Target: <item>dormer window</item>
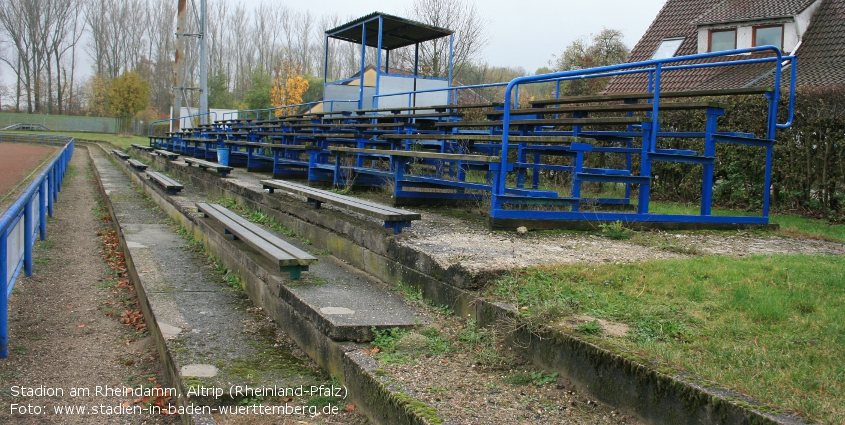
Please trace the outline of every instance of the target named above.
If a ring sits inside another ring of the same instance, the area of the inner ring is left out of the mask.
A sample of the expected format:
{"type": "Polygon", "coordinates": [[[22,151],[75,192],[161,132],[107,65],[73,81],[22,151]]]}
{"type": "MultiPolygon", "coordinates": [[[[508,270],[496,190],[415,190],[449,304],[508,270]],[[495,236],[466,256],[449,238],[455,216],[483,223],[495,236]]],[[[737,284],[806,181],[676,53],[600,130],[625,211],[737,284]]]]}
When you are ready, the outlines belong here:
{"type": "Polygon", "coordinates": [[[783,25],[774,25],[772,26],[758,26],[753,28],[753,46],[760,46],[771,45],[782,49],[783,41],[783,25]]]}
{"type": "Polygon", "coordinates": [[[686,37],[680,37],[676,38],[669,38],[663,39],[651,58],[653,60],[658,59],[662,59],[674,57],[685,38],[686,37]]]}
{"type": "Polygon", "coordinates": [[[718,30],[709,30],[709,52],[715,52],[736,49],[736,37],[737,33],[736,29],[722,29],[718,30]]]}

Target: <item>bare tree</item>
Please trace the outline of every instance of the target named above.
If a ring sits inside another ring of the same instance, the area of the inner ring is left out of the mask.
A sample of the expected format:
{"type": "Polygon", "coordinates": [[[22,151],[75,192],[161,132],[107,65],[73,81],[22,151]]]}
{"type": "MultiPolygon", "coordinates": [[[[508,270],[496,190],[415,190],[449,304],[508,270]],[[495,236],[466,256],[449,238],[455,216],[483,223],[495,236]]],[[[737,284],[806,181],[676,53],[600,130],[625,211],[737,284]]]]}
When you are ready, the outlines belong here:
{"type": "MultiPolygon", "coordinates": [[[[489,38],[486,31],[487,27],[487,22],[481,15],[472,0],[415,0],[406,12],[409,18],[433,26],[454,30],[453,71],[453,78],[458,79],[465,65],[474,61],[489,42],[489,38]]],[[[425,70],[424,74],[433,76],[444,77],[448,75],[450,41],[448,37],[420,43],[420,64],[425,70]]],[[[410,68],[413,63],[413,50],[406,48],[398,55],[401,59],[404,66],[410,68]]]]}

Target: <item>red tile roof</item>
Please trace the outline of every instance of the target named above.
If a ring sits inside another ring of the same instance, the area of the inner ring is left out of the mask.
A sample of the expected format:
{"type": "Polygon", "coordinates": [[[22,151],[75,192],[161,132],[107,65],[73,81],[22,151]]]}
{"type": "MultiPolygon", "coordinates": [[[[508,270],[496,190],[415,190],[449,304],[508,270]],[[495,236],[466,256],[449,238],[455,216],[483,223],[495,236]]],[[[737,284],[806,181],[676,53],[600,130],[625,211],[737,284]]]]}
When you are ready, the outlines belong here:
{"type": "Polygon", "coordinates": [[[738,22],[751,20],[775,18],[793,16],[804,10],[816,0],[724,0],[692,22],[697,25],[727,22],[738,22]]]}
{"type": "MultiPolygon", "coordinates": [[[[775,17],[798,13],[811,4],[812,0],[668,0],[645,34],[630,53],[629,62],[649,60],[660,42],[665,38],[686,37],[675,56],[697,54],[697,22],[710,22],[716,19],[753,19],[753,14],[749,5],[768,12],[767,16],[775,17]],[[734,9],[730,9],[730,5],[739,5],[734,9]]],[[[802,86],[817,86],[845,85],[845,0],[822,0],[795,54],[798,58],[798,74],[797,85],[802,86]]],[[[771,63],[726,67],[693,69],[666,73],[660,88],[667,91],[730,88],[772,84],[773,67],[771,63]]],[[[616,93],[642,91],[647,89],[647,78],[641,75],[616,76],[608,85],[605,91],[616,93]]],[[[746,55],[718,59],[723,60],[747,59],[751,56],[746,55]]]]}

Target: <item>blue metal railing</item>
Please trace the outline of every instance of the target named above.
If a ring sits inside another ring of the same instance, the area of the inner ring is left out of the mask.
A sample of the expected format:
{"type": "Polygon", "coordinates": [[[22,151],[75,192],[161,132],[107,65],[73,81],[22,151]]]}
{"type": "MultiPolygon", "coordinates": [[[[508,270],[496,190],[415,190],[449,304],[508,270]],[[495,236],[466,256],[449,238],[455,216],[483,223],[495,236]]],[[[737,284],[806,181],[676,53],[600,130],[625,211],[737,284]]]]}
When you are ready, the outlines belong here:
{"type": "Polygon", "coordinates": [[[26,134],[6,133],[0,132],[0,142],[22,143],[26,143],[44,145],[49,145],[53,146],[58,145],[64,145],[72,141],[74,137],[55,135],[31,134],[26,134]]]}
{"type": "Polygon", "coordinates": [[[282,109],[286,109],[291,108],[295,109],[322,104],[328,104],[330,109],[326,110],[324,106],[324,112],[330,112],[334,111],[334,103],[353,103],[357,104],[359,100],[319,100],[321,101],[308,102],[297,104],[278,107],[245,110],[241,110],[234,112],[227,112],[223,114],[223,120],[231,119],[233,118],[227,118],[237,115],[238,118],[245,119],[249,119],[251,114],[255,114],[255,120],[261,119],[261,113],[267,113],[267,118],[268,120],[276,118],[275,115],[275,111],[282,109]]]}
{"type": "MultiPolygon", "coordinates": [[[[648,73],[649,91],[654,94],[651,100],[653,106],[650,116],[649,141],[643,141],[643,146],[655,147],[659,128],[658,108],[660,96],[662,74],[667,71],[771,62],[775,64],[773,91],[769,97],[769,110],[767,120],[767,139],[774,139],[776,130],[790,127],[793,120],[795,92],[796,60],[795,56],[784,56],[776,46],[758,46],[758,47],[739,49],[646,61],[532,76],[518,77],[508,83],[504,95],[504,111],[502,119],[502,128],[508,129],[511,121],[512,97],[520,84],[572,79],[605,77],[610,75],[648,73]],[[784,124],[777,123],[777,115],[780,98],[782,69],[788,62],[791,67],[788,119],[784,124]],[[678,62],[685,62],[704,59],[754,53],[769,52],[773,53],[771,57],[731,60],[718,62],[671,65],[678,62]]],[[[770,145],[766,150],[765,180],[763,194],[763,217],[767,219],[769,208],[769,189],[771,180],[772,158],[772,149],[770,145]]],[[[507,178],[501,177],[494,185],[492,192],[494,204],[497,196],[505,195],[507,178]]],[[[509,152],[509,132],[503,130],[501,152],[509,152]]],[[[508,159],[506,155],[502,155],[500,166],[504,173],[508,168],[508,159]]]]}
{"type": "Polygon", "coordinates": [[[182,117],[157,120],[150,123],[150,136],[153,136],[153,130],[155,125],[162,123],[169,123],[173,121],[182,121],[183,127],[185,127],[188,122],[186,120],[204,116],[212,117],[213,116],[216,121],[217,115],[216,111],[210,111],[212,112],[194,114],[182,117]]]}
{"type": "MultiPolygon", "coordinates": [[[[0,358],[8,357],[8,300],[17,278],[22,269],[27,277],[32,274],[33,258],[33,248],[36,235],[43,241],[46,236],[46,217],[53,215],[53,203],[58,200],[58,194],[74,149],[74,139],[70,138],[59,153],[50,163],[34,180],[23,193],[0,217],[0,277],[4,284],[0,291],[0,358]]],[[[31,136],[30,140],[41,140],[31,136]]]]}

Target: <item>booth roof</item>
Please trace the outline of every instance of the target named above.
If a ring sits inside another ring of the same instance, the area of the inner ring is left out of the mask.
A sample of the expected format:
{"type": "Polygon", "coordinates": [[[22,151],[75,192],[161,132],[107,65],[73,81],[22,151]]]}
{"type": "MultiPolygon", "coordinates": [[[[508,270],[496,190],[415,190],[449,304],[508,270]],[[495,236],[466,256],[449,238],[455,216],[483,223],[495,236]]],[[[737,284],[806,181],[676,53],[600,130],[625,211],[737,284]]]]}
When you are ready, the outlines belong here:
{"type": "Polygon", "coordinates": [[[333,38],[347,41],[362,45],[363,37],[362,24],[366,22],[366,45],[372,47],[378,47],[378,17],[383,18],[382,49],[391,50],[447,36],[453,34],[452,30],[437,27],[380,12],[375,12],[340,26],[326,31],[327,36],[333,38]]]}

